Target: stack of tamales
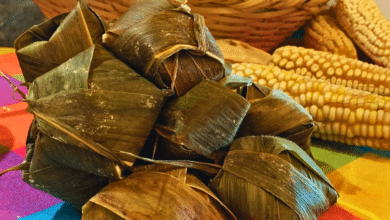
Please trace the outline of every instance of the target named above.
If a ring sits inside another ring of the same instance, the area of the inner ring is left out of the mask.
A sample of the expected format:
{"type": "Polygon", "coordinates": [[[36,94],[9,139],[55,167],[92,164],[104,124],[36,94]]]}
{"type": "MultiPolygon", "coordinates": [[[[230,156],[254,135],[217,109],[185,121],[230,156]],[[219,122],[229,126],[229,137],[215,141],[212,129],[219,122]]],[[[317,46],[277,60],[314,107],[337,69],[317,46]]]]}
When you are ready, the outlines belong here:
{"type": "Polygon", "coordinates": [[[27,137],[27,154],[24,163],[4,171],[0,175],[12,170],[22,170],[23,180],[32,186],[64,200],[82,212],[82,219],[316,219],[336,202],[338,195],[331,183],[315,163],[310,152],[310,137],[315,123],[305,109],[280,90],[274,90],[252,83],[250,79],[231,74],[231,66],[224,59],[213,37],[207,28],[201,15],[192,13],[183,0],[138,0],[115,24],[108,25],[82,1],[70,13],[61,15],[31,28],[15,41],[16,52],[28,87],[28,95],[23,97],[28,104],[28,111],[35,116],[27,137]]]}

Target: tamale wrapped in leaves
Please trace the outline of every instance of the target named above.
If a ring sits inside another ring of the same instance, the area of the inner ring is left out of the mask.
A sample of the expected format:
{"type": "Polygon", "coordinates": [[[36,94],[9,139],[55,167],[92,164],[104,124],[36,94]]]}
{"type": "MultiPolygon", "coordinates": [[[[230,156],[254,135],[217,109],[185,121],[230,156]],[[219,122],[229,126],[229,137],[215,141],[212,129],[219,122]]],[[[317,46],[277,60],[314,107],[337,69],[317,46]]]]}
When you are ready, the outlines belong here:
{"type": "Polygon", "coordinates": [[[234,216],[204,184],[194,176],[186,174],[186,169],[179,169],[164,173],[151,171],[147,172],[137,172],[119,181],[111,183],[88,201],[88,202],[83,208],[83,214],[82,219],[137,219],[141,220],[146,219],[207,219],[227,219],[231,220],[236,219],[234,216]]]}
{"type": "MultiPolygon", "coordinates": [[[[53,123],[71,130],[81,140],[86,138],[92,140],[110,150],[128,152],[137,155],[141,150],[162,108],[168,93],[155,87],[152,83],[143,78],[99,45],[95,45],[79,54],[56,68],[37,78],[31,83],[28,96],[28,110],[36,116],[39,114],[38,123],[40,131],[49,136],[53,136],[61,142],[82,147],[75,139],[53,127],[53,123]],[[48,121],[53,122],[49,125],[48,121]]],[[[131,166],[134,161],[127,161],[127,165],[131,166]]]]}
{"type": "Polygon", "coordinates": [[[243,220],[250,219],[267,219],[271,220],[288,219],[294,220],[295,219],[316,219],[332,205],[337,201],[337,193],[333,186],[322,171],[308,155],[293,142],[286,139],[274,136],[250,136],[237,139],[231,144],[230,149],[225,159],[221,171],[210,183],[210,187],[225,204],[238,218],[243,220]]]}
{"type": "Polygon", "coordinates": [[[170,88],[175,91],[178,96],[185,94],[191,88],[205,79],[216,81],[222,78],[225,73],[224,61],[223,56],[208,29],[205,25],[203,16],[196,14],[191,14],[188,6],[177,1],[159,0],[139,0],[132,5],[107,32],[104,36],[103,41],[110,49],[116,55],[122,59],[140,73],[153,82],[160,88],[170,88]],[[169,2],[176,2],[176,5],[169,2]]]}
{"type": "Polygon", "coordinates": [[[251,104],[251,106],[241,125],[236,137],[240,137],[256,135],[274,135],[286,138],[296,143],[307,153],[311,155],[310,147],[311,145],[311,135],[314,129],[314,122],[310,114],[299,104],[281,90],[272,90],[267,87],[258,84],[254,84],[250,87],[243,88],[243,94],[251,104]]]}
{"type": "Polygon", "coordinates": [[[122,171],[125,169],[115,162],[99,154],[88,149],[78,147],[73,145],[65,144],[50,137],[46,135],[41,133],[36,143],[40,147],[37,150],[42,157],[50,159],[45,165],[63,166],[84,171],[98,176],[108,177],[108,178],[116,180],[122,178],[122,171]]]}
{"type": "MultiPolygon", "coordinates": [[[[26,148],[27,153],[25,159],[22,164],[4,172],[15,170],[22,170],[22,175],[23,181],[35,188],[50,194],[68,203],[81,211],[81,207],[93,196],[97,193],[109,183],[109,178],[107,177],[94,175],[94,174],[77,169],[70,168],[51,160],[42,152],[48,149],[56,150],[58,148],[48,145],[47,141],[41,139],[42,133],[38,132],[36,121],[33,120],[28,133],[26,148]]],[[[111,164],[106,158],[99,161],[103,164],[89,164],[88,158],[95,159],[102,156],[92,152],[90,153],[92,154],[84,155],[87,159],[84,161],[79,161],[80,167],[91,165],[97,167],[111,164]]],[[[102,169],[109,170],[107,168],[102,169]]]]}
{"type": "Polygon", "coordinates": [[[83,0],[68,14],[62,14],[57,16],[50,20],[46,21],[39,25],[35,25],[16,39],[15,44],[16,53],[26,82],[31,82],[37,77],[56,67],[74,56],[90,47],[95,43],[102,43],[102,35],[105,31],[107,25],[83,0]]]}
{"type": "Polygon", "coordinates": [[[174,143],[178,144],[197,154],[201,154],[206,156],[229,144],[233,139],[250,105],[246,100],[239,95],[228,88],[224,87],[213,81],[208,80],[204,80],[193,88],[183,96],[175,98],[168,102],[161,113],[155,125],[155,129],[160,135],[174,143]]]}

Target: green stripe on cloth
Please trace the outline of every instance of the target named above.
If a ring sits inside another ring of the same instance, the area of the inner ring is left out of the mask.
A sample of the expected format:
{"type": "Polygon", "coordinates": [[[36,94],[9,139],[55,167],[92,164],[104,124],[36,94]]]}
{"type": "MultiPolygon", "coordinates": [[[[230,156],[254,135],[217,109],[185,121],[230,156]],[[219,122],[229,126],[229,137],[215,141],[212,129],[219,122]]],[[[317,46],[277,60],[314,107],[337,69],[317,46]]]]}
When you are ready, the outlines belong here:
{"type": "Polygon", "coordinates": [[[327,174],[355,160],[361,157],[365,154],[370,151],[365,147],[356,147],[329,141],[325,141],[318,139],[312,138],[312,146],[311,150],[314,157],[318,166],[322,169],[325,174],[327,174]]]}
{"type": "Polygon", "coordinates": [[[12,75],[12,77],[22,82],[25,82],[24,76],[22,74],[18,74],[16,75],[12,75]]]}

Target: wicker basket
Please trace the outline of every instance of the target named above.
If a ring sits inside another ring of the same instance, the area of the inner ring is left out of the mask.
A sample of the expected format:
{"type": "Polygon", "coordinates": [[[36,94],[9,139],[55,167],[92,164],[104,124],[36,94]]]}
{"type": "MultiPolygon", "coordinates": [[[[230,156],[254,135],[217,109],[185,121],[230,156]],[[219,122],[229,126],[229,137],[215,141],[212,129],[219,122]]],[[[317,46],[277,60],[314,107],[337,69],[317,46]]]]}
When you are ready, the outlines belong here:
{"type": "MultiPolygon", "coordinates": [[[[230,38],[247,42],[254,46],[262,49],[268,51],[275,47],[303,25],[314,14],[318,13],[327,8],[327,3],[333,0],[188,0],[188,4],[192,9],[193,12],[201,14],[205,17],[206,23],[215,38],[230,38]]],[[[88,4],[102,17],[108,21],[118,18],[136,0],[88,0],[88,4]]],[[[71,10],[76,4],[78,0],[33,0],[41,9],[44,14],[49,18],[61,13],[71,10]]]]}

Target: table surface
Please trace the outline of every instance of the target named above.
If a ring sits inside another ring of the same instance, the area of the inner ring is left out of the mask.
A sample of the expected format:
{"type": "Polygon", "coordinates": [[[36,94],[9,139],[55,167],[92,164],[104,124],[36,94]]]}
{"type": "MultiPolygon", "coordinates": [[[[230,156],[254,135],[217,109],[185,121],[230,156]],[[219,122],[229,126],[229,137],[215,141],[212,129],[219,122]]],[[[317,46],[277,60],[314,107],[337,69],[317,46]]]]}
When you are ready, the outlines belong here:
{"type": "MultiPolygon", "coordinates": [[[[334,185],[340,196],[338,203],[320,217],[321,220],[342,219],[349,220],[370,219],[379,220],[390,219],[390,185],[390,152],[376,150],[365,147],[356,147],[313,139],[312,151],[317,163],[322,169],[334,185]]],[[[0,177],[0,219],[38,219],[42,220],[53,219],[80,220],[81,216],[76,210],[60,200],[36,189],[23,182],[19,171],[14,171],[0,177]]],[[[22,162],[25,155],[25,142],[29,125],[34,117],[25,111],[27,104],[12,98],[12,89],[4,79],[0,77],[0,171],[22,162]]],[[[13,82],[19,84],[24,80],[13,48],[0,48],[0,70],[10,76],[13,82]]],[[[21,87],[23,92],[27,92],[26,88],[21,87]]]]}

